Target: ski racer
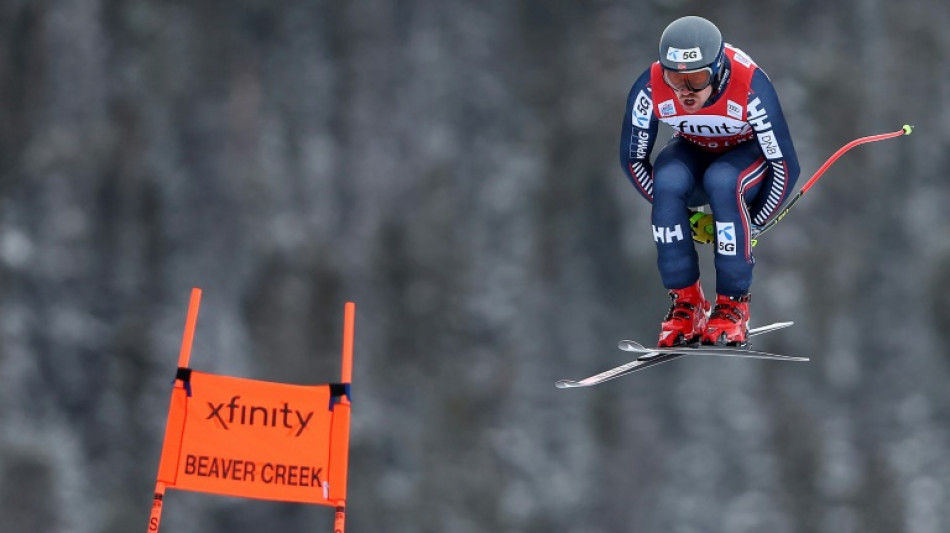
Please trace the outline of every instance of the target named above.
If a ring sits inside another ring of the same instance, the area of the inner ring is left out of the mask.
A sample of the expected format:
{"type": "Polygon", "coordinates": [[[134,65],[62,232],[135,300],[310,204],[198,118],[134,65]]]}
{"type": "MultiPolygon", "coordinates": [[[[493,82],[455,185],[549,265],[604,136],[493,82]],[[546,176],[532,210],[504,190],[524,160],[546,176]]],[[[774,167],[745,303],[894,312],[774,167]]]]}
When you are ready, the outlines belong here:
{"type": "Polygon", "coordinates": [[[745,53],[724,41],[716,25],[699,16],[686,16],[670,23],[660,37],[659,58],[636,81],[629,92],[620,145],[621,165],[637,191],[652,204],[652,231],[661,279],[673,302],[661,328],[658,344],[662,348],[700,343],[740,346],[747,344],[751,279],[754,263],[751,247],[758,230],[780,212],[799,175],[799,164],[776,91],[766,73],[745,53]],[[705,298],[700,283],[699,262],[694,242],[715,242],[716,299],[714,308],[705,298]],[[650,163],[660,120],[673,128],[673,136],[650,163]],[[708,205],[711,214],[694,209],[708,205]]]}

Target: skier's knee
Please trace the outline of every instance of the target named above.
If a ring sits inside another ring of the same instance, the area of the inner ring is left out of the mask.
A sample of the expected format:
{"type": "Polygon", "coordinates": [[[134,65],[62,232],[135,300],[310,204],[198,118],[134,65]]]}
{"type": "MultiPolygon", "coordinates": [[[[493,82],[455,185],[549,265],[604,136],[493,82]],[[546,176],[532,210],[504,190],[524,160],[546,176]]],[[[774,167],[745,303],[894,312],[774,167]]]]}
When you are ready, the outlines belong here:
{"type": "Polygon", "coordinates": [[[671,194],[683,197],[688,197],[692,192],[695,187],[695,180],[684,165],[674,163],[665,165],[654,170],[654,195],[671,194]]]}

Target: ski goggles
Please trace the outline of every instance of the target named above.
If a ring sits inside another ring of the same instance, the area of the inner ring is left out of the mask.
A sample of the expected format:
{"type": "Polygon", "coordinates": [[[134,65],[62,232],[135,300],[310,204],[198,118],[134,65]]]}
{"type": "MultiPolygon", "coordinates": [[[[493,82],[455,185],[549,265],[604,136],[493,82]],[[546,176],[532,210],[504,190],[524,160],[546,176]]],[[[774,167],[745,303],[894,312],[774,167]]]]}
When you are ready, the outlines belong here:
{"type": "Polygon", "coordinates": [[[687,90],[694,92],[698,92],[709,86],[712,82],[712,70],[709,66],[700,69],[682,72],[663,69],[663,77],[664,81],[668,86],[676,91],[687,90]]]}

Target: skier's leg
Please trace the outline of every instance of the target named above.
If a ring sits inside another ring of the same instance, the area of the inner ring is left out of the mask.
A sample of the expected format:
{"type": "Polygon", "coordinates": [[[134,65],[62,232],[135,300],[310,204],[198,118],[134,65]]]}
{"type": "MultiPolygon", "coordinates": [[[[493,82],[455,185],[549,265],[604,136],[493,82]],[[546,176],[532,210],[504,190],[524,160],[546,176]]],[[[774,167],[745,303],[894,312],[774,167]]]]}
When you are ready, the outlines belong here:
{"type": "Polygon", "coordinates": [[[701,175],[709,157],[682,139],[675,138],[659,153],[654,166],[654,198],[652,216],[652,229],[657,248],[658,265],[664,285],[669,291],[673,304],[662,324],[658,346],[676,346],[697,342],[705,330],[707,313],[711,305],[704,298],[699,279],[699,264],[688,220],[688,206],[700,190],[696,179],[701,175]]]}
{"type": "Polygon", "coordinates": [[[716,304],[702,339],[704,343],[746,344],[749,318],[749,290],[751,285],[754,260],[751,251],[751,222],[748,209],[748,202],[755,198],[768,171],[768,165],[755,143],[749,142],[726,153],[710,165],[703,177],[703,187],[708,195],[716,224],[716,245],[715,256],[717,297],[716,304]]]}
{"type": "Polygon", "coordinates": [[[751,285],[754,260],[751,249],[751,222],[747,203],[756,197],[769,168],[756,143],[747,142],[721,156],[709,166],[703,177],[703,187],[707,194],[716,224],[716,239],[715,264],[717,273],[716,290],[718,294],[737,297],[747,294],[751,285]]]}
{"type": "Polygon", "coordinates": [[[688,219],[688,208],[695,197],[702,193],[699,182],[709,159],[708,155],[681,138],[673,138],[659,153],[654,164],[654,198],[651,217],[653,237],[657,248],[657,263],[664,286],[670,290],[683,288],[691,285],[699,279],[699,263],[688,219]]]}

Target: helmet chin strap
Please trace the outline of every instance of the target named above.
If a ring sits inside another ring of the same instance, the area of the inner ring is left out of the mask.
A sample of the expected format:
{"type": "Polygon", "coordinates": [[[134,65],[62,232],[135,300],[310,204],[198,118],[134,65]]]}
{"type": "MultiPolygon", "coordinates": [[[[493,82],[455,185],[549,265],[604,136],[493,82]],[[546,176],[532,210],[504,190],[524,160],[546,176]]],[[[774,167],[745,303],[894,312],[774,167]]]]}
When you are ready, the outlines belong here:
{"type": "Polygon", "coordinates": [[[731,71],[729,67],[729,63],[726,58],[725,53],[725,45],[721,45],[719,53],[716,60],[713,64],[714,67],[715,77],[711,85],[714,87],[714,93],[718,93],[722,91],[728,81],[731,71]]]}
{"type": "Polygon", "coordinates": [[[731,69],[727,68],[725,64],[722,64],[715,75],[716,76],[712,84],[714,90],[713,94],[717,94],[721,92],[728,81],[731,73],[731,69]]]}

